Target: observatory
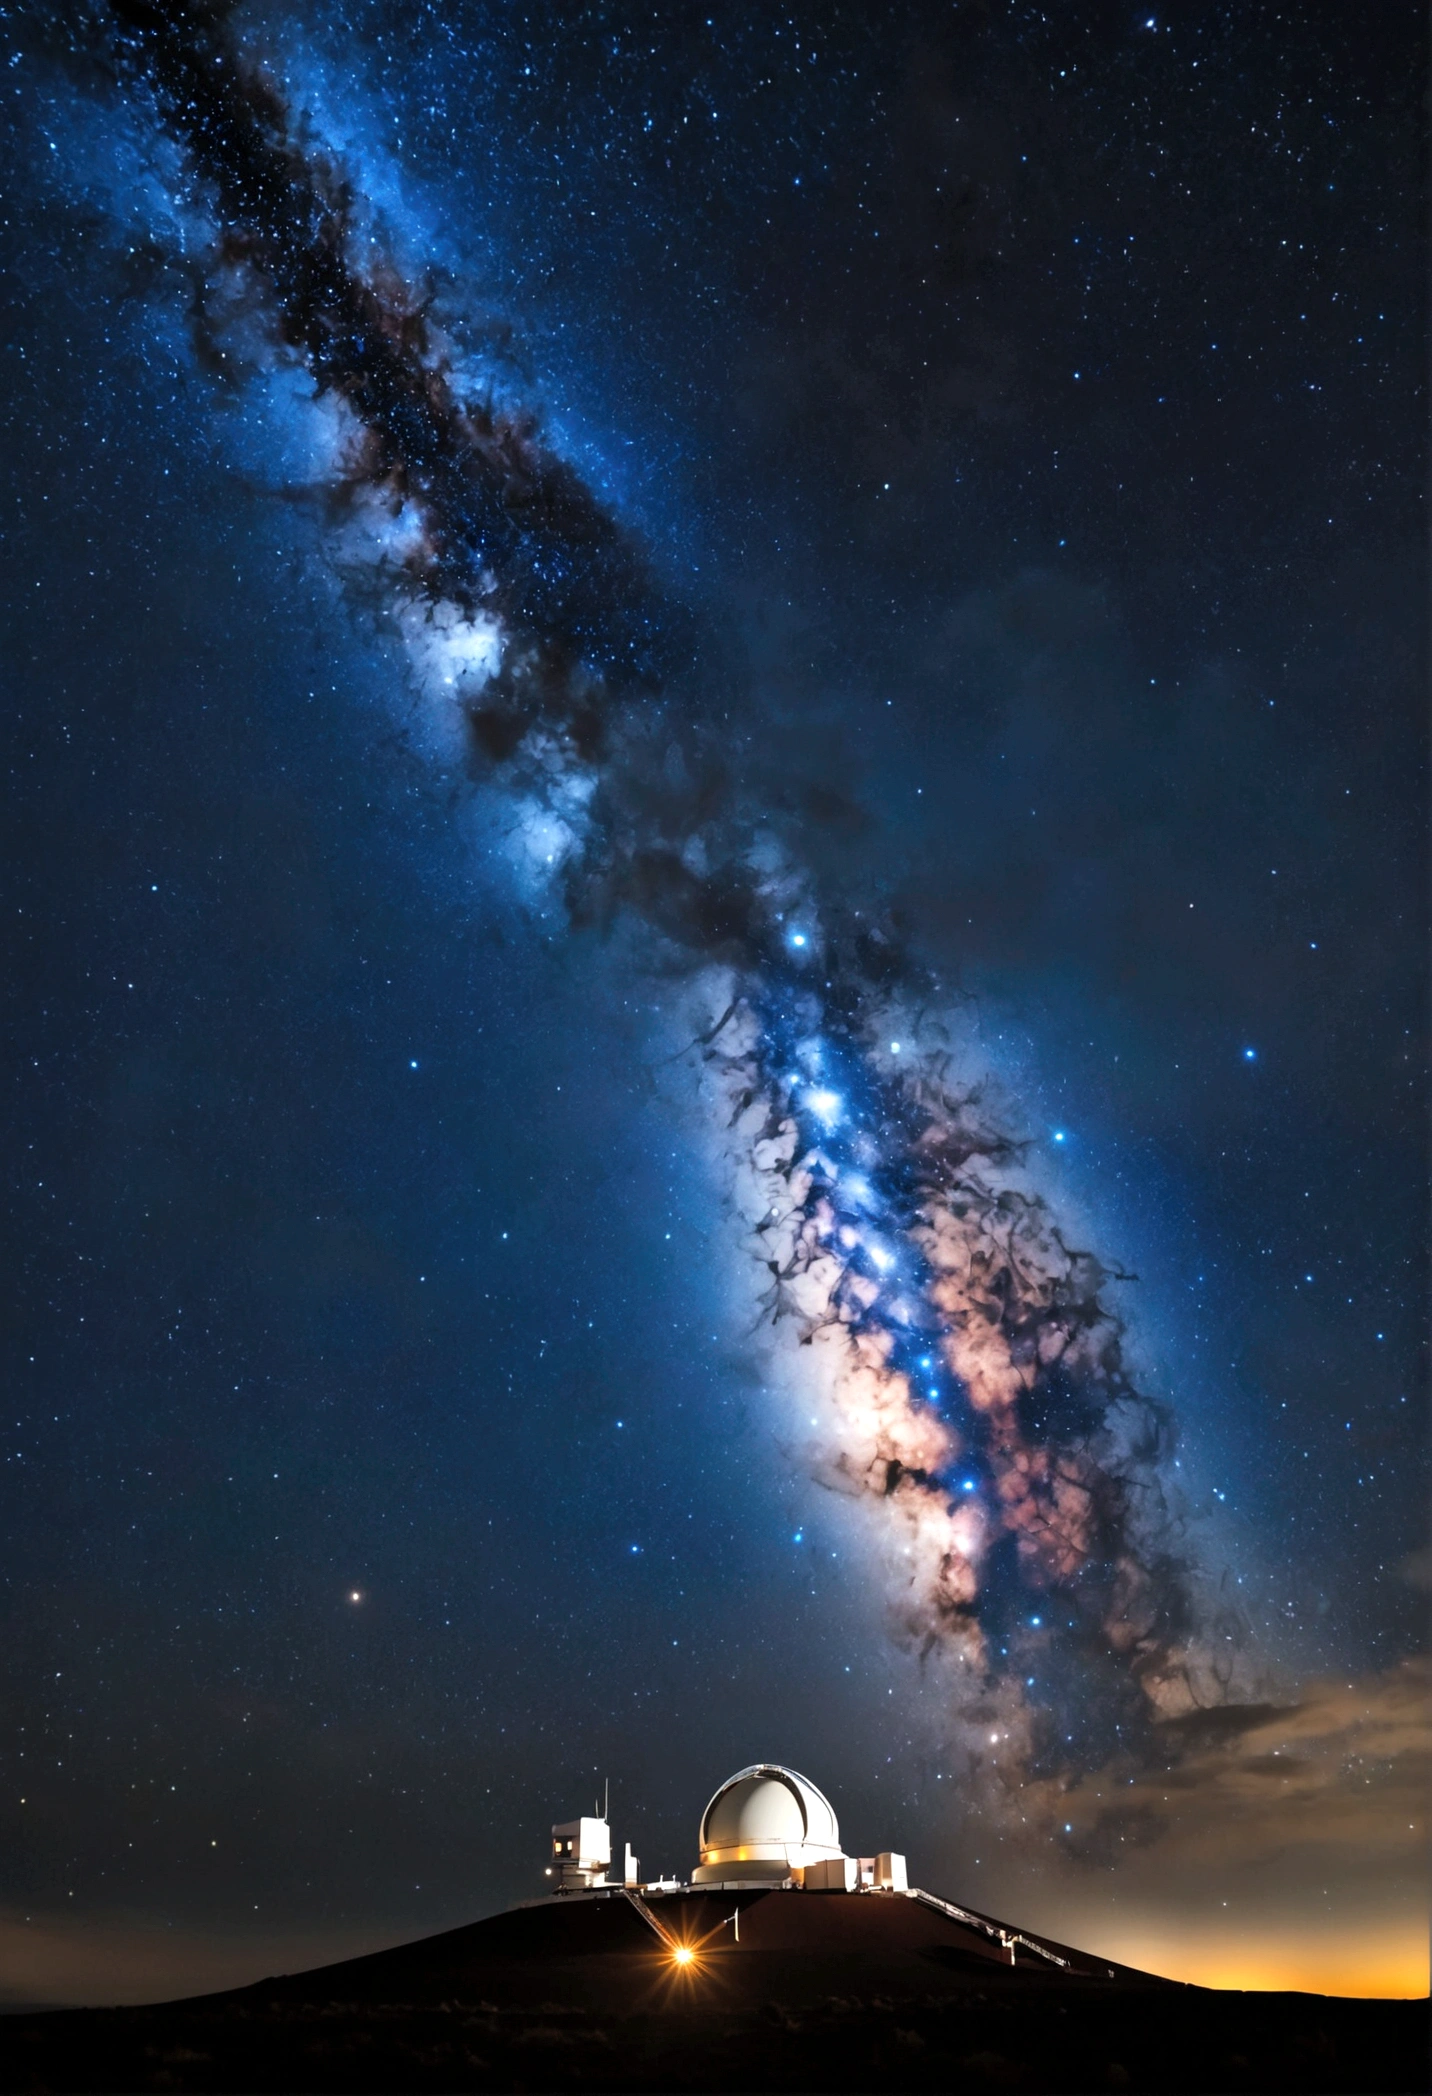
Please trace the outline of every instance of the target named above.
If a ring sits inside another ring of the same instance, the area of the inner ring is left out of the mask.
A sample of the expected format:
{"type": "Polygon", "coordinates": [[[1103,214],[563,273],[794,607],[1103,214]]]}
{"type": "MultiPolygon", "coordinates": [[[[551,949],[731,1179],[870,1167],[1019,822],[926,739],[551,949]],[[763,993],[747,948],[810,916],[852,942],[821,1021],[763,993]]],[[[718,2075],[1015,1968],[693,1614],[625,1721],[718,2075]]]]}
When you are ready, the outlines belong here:
{"type": "MultiPolygon", "coordinates": [[[[689,1877],[643,1877],[628,1841],[621,1877],[608,1875],[613,1845],[605,1811],[552,1826],[551,1899],[523,1903],[524,1908],[615,1902],[633,1911],[683,1969],[705,1955],[714,1934],[729,1927],[732,1947],[746,1942],[758,1907],[768,1934],[779,1911],[796,1927],[796,1941],[835,1924],[838,1915],[858,1931],[884,1911],[898,1932],[895,1914],[934,1913],[964,1933],[979,1960],[1073,1972],[1083,1964],[1078,1954],[910,1885],[903,1853],[887,1850],[863,1857],[844,1852],[835,1811],[823,1792],[805,1776],[781,1763],[754,1763],[720,1784],[700,1817],[697,1860],[689,1877]],[[696,1938],[689,1935],[697,1915],[710,1913],[715,1919],[696,1938]],[[856,1895],[849,1902],[799,1897],[812,1894],[856,1895]]],[[[1114,1968],[1089,1963],[1082,1968],[1114,1977],[1114,1968]]]]}
{"type": "Polygon", "coordinates": [[[838,1823],[831,1804],[814,1784],[793,1770],[774,1764],[755,1764],[736,1773],[720,1786],[703,1812],[698,1838],[700,1860],[692,1875],[693,1884],[781,1881],[841,1857],[838,1823]]]}
{"type": "Polygon", "coordinates": [[[890,1850],[865,1859],[847,1856],[842,1850],[837,1819],[829,1800],[808,1778],[780,1764],[756,1764],[738,1772],[721,1785],[703,1813],[698,1838],[700,1859],[692,1875],[692,1885],[741,1887],[792,1885],[807,1890],[906,1889],[904,1857],[890,1850]]]}
{"type": "MultiPolygon", "coordinates": [[[[848,1857],[841,1847],[838,1820],[828,1799],[811,1780],[782,1764],[761,1763],[743,1768],[720,1785],[703,1812],[698,1833],[699,1858],[689,1879],[645,1880],[645,1890],[712,1889],[905,1892],[908,1888],[904,1855],[889,1850],[868,1857],[848,1857]]],[[[606,1873],[611,1857],[610,1828],[604,1816],[553,1825],[553,1892],[602,1891],[614,1885],[606,1873]]],[[[644,1886],[628,1843],[622,1880],[623,1889],[638,1890],[644,1886]]]]}

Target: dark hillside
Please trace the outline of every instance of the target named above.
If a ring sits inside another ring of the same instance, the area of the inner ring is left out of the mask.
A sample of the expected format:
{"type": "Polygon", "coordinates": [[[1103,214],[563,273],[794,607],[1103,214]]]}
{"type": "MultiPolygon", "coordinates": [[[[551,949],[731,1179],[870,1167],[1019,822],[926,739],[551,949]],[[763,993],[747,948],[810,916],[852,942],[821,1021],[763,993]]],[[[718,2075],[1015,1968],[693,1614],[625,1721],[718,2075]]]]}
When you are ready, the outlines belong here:
{"type": "Polygon", "coordinates": [[[1427,2088],[1427,2004],[1222,1993],[1156,1980],[1050,1945],[1073,1970],[1016,1944],[1014,1965],[990,1937],[910,1898],[696,1893],[650,1903],[668,1936],[695,1953],[684,1968],[636,1907],[621,1899],[543,1903],[363,1959],[175,2005],[13,2017],[0,2024],[0,2090],[9,2091],[750,2090],[1409,2091],[1427,2088]]]}

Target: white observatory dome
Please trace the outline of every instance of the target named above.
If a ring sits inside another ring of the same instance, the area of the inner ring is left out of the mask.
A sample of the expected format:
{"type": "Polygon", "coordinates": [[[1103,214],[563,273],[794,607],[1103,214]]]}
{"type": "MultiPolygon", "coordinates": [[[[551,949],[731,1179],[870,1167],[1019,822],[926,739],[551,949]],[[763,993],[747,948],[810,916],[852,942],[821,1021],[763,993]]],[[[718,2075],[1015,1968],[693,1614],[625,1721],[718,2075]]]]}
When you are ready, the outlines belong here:
{"type": "Polygon", "coordinates": [[[841,1855],[838,1825],[830,1803],[808,1779],[782,1765],[758,1764],[742,1770],[722,1784],[703,1813],[699,1836],[700,1862],[693,1875],[693,1883],[786,1878],[791,1871],[841,1855]]]}

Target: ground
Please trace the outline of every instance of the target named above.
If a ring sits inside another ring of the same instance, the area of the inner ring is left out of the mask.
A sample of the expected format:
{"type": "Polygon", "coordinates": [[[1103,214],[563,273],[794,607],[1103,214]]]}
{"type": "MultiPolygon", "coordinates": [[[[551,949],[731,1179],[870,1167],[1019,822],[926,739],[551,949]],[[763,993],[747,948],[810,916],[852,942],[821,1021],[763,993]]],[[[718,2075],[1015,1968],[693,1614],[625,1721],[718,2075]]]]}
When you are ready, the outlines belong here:
{"type": "Polygon", "coordinates": [[[22,2015],[0,2022],[0,2091],[866,2090],[1409,2091],[1428,2088],[1428,2004],[1212,1991],[1161,1981],[1051,1945],[1068,1969],[1016,1945],[1014,1965],[998,1941],[915,1901],[891,1895],[705,1893],[651,1903],[664,1930],[696,1953],[686,1967],[626,1900],[552,1901],[388,1952],[229,1993],[154,2007],[22,2015]]]}

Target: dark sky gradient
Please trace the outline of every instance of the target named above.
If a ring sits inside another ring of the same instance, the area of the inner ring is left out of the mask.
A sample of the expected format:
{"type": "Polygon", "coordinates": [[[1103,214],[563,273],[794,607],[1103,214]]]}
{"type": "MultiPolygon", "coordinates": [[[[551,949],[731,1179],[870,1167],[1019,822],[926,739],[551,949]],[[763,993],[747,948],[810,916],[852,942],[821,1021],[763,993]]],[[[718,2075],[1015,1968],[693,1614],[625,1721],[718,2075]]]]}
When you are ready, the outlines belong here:
{"type": "MultiPolygon", "coordinates": [[[[1331,1768],[1365,1719],[1372,1783],[1336,1854],[1299,1849],[1262,1933],[1359,1921],[1395,1975],[1420,1892],[1404,1772],[1423,1742],[1399,1695],[1425,1620],[1425,850],[1423,26],[1407,13],[1354,22],[1345,8],[1015,9],[506,9],[275,5],[237,19],[370,196],[403,266],[439,268],[438,300],[742,664],[817,868],[899,911],[916,951],[969,998],[1034,1140],[1061,1138],[1071,1201],[1137,1282],[1121,1298],[1152,1386],[1179,1410],[1194,1498],[1256,1648],[1331,1768]]],[[[7,1138],[0,1935],[25,1994],[155,1993],[451,1924],[539,1888],[544,1833],[609,1772],[617,1821],[650,1867],[687,1868],[701,1804],[731,1767],[774,1754],[831,1793],[853,1846],[904,1845],[920,1880],[1030,1922],[1107,1932],[1122,1859],[1068,1865],[946,1812],[937,1716],[857,1569],[776,1434],[683,1075],[659,1070],[665,992],[613,941],[522,920],[507,905],[469,807],[433,779],[393,703],[397,656],[336,588],[305,476],[299,378],[215,381],[189,346],[185,272],[136,244],[149,123],[34,9],[6,24],[4,817],[7,1138]]],[[[1187,1854],[1158,1894],[1166,1932],[1217,1942],[1236,1767],[1200,1763],[1208,1881],[1187,1854]]],[[[1351,1808],[1333,1772],[1302,1787],[1308,1816],[1351,1808]]]]}

